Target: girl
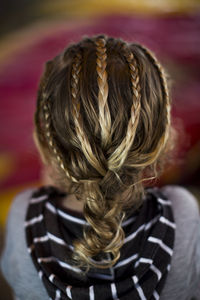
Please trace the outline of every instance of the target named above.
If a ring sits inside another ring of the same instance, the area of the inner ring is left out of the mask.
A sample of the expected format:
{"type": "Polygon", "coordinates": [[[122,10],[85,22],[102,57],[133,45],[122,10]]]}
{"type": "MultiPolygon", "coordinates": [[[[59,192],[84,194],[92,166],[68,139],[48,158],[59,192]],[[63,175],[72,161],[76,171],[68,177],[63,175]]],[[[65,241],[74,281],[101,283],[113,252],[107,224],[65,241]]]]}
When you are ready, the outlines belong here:
{"type": "Polygon", "coordinates": [[[39,85],[35,123],[34,138],[45,167],[46,184],[41,187],[24,191],[15,198],[8,218],[6,240],[1,264],[4,275],[12,288],[17,299],[88,299],[92,300],[113,299],[127,300],[136,299],[183,299],[200,298],[200,221],[197,201],[187,190],[176,186],[168,186],[161,188],[149,187],[150,180],[156,177],[174,144],[174,131],[171,126],[170,116],[171,100],[168,89],[167,76],[152,52],[140,44],[130,43],[103,35],[99,35],[89,38],[83,38],[79,43],[70,45],[61,53],[47,63],[39,85]]]}

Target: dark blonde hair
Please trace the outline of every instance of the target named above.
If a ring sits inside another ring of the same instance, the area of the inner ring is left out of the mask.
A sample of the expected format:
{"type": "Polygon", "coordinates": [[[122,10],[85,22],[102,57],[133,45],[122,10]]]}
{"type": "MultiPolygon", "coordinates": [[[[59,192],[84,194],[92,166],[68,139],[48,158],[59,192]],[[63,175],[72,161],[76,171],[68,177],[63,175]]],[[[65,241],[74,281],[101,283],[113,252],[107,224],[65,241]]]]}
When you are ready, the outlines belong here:
{"type": "Polygon", "coordinates": [[[37,108],[35,115],[35,133],[40,147],[49,164],[53,166],[55,171],[54,180],[60,188],[70,194],[74,194],[78,200],[83,201],[84,205],[83,213],[90,226],[84,228],[83,238],[75,240],[73,258],[80,266],[106,268],[112,266],[119,258],[124,239],[124,232],[122,226],[122,220],[141,205],[144,194],[144,188],[143,181],[156,176],[156,172],[162,161],[161,157],[166,151],[170,133],[170,100],[166,73],[150,50],[139,44],[126,42],[121,39],[100,35],[90,38],[86,37],[76,44],[71,44],[52,60],[48,61],[40,82],[38,91],[37,108]],[[111,260],[104,260],[100,263],[95,259],[107,253],[111,254],[111,260]],[[126,197],[121,197],[126,191],[126,197]]]}

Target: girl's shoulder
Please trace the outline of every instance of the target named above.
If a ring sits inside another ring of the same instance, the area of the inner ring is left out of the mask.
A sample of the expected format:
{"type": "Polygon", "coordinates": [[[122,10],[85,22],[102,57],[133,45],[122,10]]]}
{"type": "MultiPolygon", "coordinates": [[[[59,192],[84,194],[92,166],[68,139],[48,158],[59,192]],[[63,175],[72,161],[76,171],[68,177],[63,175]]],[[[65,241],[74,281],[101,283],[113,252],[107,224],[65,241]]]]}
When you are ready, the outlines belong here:
{"type": "Polygon", "coordinates": [[[166,186],[165,186],[160,189],[163,194],[169,199],[171,200],[175,216],[178,214],[180,216],[182,215],[183,217],[190,218],[195,218],[199,219],[200,211],[200,206],[198,201],[196,197],[187,189],[183,187],[176,185],[168,185],[166,186]]]}
{"type": "Polygon", "coordinates": [[[29,199],[34,191],[35,189],[26,189],[18,193],[14,198],[11,204],[8,214],[6,222],[6,224],[4,232],[4,247],[1,258],[1,267],[6,273],[6,265],[9,260],[12,256],[13,252],[18,253],[16,250],[20,247],[22,239],[23,239],[24,221],[27,208],[28,207],[29,199]]]}
{"type": "Polygon", "coordinates": [[[4,247],[0,259],[0,267],[3,275],[10,286],[13,290],[15,296],[20,299],[46,299],[48,298],[28,253],[25,240],[24,223],[26,212],[28,207],[29,201],[34,193],[37,192],[38,188],[29,188],[22,191],[15,196],[12,202],[8,215],[5,230],[4,247]],[[26,284],[24,284],[24,281],[26,277],[26,284]],[[31,288],[31,294],[29,293],[31,288]]]}
{"type": "Polygon", "coordinates": [[[25,215],[29,202],[29,200],[34,193],[35,192],[37,191],[37,188],[27,188],[18,193],[13,199],[8,213],[6,225],[6,234],[11,233],[12,229],[15,229],[17,225],[18,229],[20,225],[20,224],[24,222],[25,215]]]}
{"type": "Polygon", "coordinates": [[[172,208],[176,225],[175,237],[174,252],[172,257],[171,268],[167,278],[165,286],[161,294],[161,300],[170,299],[174,299],[175,295],[182,299],[190,299],[195,296],[200,296],[199,279],[200,281],[200,218],[199,205],[198,201],[190,191],[180,186],[170,185],[161,188],[161,192],[169,199],[171,200],[172,208]]]}
{"type": "Polygon", "coordinates": [[[56,195],[58,192],[58,190],[52,186],[41,186],[37,187],[29,188],[23,190],[16,195],[13,199],[10,207],[7,219],[7,223],[15,223],[15,220],[19,219],[24,221],[25,214],[31,198],[36,198],[43,195],[56,195]]]}

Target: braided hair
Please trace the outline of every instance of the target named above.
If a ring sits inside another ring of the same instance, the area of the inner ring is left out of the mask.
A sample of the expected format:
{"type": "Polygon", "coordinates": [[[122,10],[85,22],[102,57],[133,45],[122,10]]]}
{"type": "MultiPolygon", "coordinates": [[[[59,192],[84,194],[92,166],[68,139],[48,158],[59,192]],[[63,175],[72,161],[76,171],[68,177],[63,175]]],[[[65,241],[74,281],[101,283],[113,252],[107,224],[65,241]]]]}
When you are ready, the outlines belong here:
{"type": "Polygon", "coordinates": [[[57,186],[69,193],[74,194],[78,200],[83,202],[83,213],[90,226],[84,228],[83,238],[77,239],[73,242],[74,247],[73,260],[81,266],[105,268],[114,265],[119,258],[124,239],[124,232],[121,225],[124,218],[142,204],[143,196],[145,192],[142,182],[155,176],[157,164],[161,162],[162,153],[166,151],[170,136],[170,100],[166,73],[151,51],[139,44],[128,43],[123,40],[102,35],[91,37],[85,37],[78,43],[69,45],[64,51],[47,63],[39,85],[35,118],[35,134],[44,155],[55,170],[53,179],[57,186]],[[110,254],[110,260],[105,259],[104,254],[110,254]],[[98,261],[99,256],[103,258],[100,265],[98,261]]]}

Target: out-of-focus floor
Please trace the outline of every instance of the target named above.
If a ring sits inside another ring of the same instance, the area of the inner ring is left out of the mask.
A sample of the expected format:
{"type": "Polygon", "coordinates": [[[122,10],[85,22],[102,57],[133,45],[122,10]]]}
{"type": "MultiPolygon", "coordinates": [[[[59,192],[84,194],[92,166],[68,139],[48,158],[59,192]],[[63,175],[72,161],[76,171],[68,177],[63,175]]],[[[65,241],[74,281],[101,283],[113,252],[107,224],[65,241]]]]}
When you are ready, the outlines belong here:
{"type": "MultiPolygon", "coordinates": [[[[143,43],[155,52],[170,73],[174,83],[172,94],[174,104],[172,112],[178,129],[183,133],[180,138],[179,157],[169,170],[164,173],[160,184],[180,184],[188,187],[200,200],[200,140],[199,136],[200,128],[200,104],[199,100],[200,60],[200,15],[198,1],[161,1],[155,6],[152,1],[123,1],[115,0],[99,2],[95,0],[57,1],[32,1],[18,0],[16,5],[16,1],[4,1],[4,15],[0,16],[4,25],[0,29],[0,123],[0,138],[1,142],[0,153],[0,249],[3,245],[3,237],[6,218],[12,199],[20,190],[38,184],[40,169],[40,165],[32,139],[33,119],[37,87],[44,62],[51,58],[70,42],[78,40],[81,36],[86,34],[90,35],[100,33],[121,37],[131,41],[137,41],[143,43]]],[[[10,290],[0,276],[0,299],[4,300],[11,299],[10,290]]]]}

